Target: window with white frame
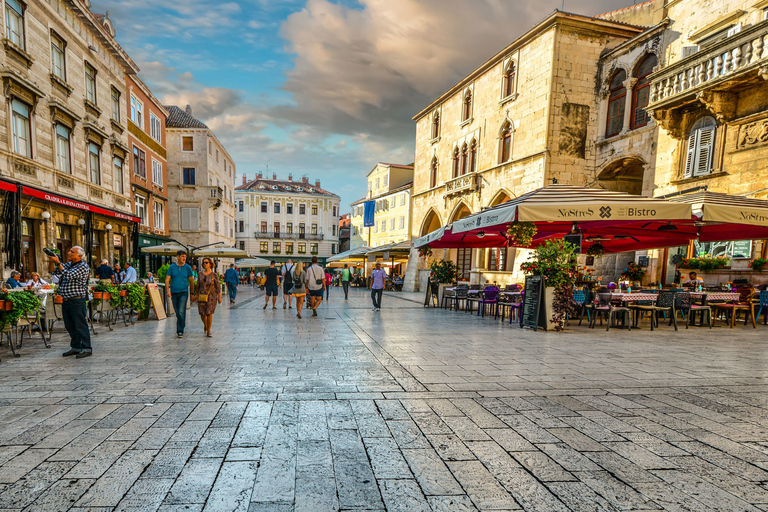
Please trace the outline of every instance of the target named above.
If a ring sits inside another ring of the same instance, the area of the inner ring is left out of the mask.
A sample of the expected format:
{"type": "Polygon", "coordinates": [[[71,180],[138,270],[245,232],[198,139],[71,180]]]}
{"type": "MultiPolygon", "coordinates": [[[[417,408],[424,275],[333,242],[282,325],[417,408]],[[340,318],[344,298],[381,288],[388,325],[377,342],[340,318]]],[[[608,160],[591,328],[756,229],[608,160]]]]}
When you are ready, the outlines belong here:
{"type": "Polygon", "coordinates": [[[401,206],[405,205],[406,193],[402,193],[400,197],[400,206],[401,206]]]}
{"type": "Polygon", "coordinates": [[[131,95],[131,121],[138,126],[143,129],[143,123],[142,125],[143,117],[143,103],[135,97],[136,96],[131,95]]]}
{"type": "Polygon", "coordinates": [[[59,171],[70,174],[72,172],[71,165],[71,159],[70,138],[71,132],[69,128],[64,125],[57,123],[55,127],[56,135],[56,147],[57,167],[59,171]]]}
{"type": "Polygon", "coordinates": [[[182,207],[181,209],[180,207],[181,231],[199,231],[199,208],[188,208],[182,207]]]}
{"type": "Polygon", "coordinates": [[[387,230],[387,225],[386,220],[382,220],[381,223],[381,231],[384,232],[387,230]]]}
{"type": "Polygon", "coordinates": [[[152,158],[152,173],[153,183],[158,186],[163,187],[162,168],[162,163],[159,161],[152,158]]]}
{"type": "Polygon", "coordinates": [[[220,229],[219,215],[218,211],[216,211],[214,219],[215,223],[215,233],[219,233],[220,229]]]}
{"type": "Polygon", "coordinates": [[[115,122],[120,123],[121,118],[120,111],[120,98],[121,94],[117,89],[113,87],[111,91],[112,114],[112,118],[115,122]]]}
{"type": "Polygon", "coordinates": [[[150,112],[150,135],[156,142],[161,142],[161,122],[159,118],[152,112],[150,112]]]}
{"type": "Polygon", "coordinates": [[[689,133],[685,166],[684,177],[693,177],[706,175],[712,173],[714,147],[716,131],[716,122],[714,118],[710,116],[704,116],[694,123],[689,133]]]}
{"type": "Polygon", "coordinates": [[[155,201],[154,204],[154,229],[160,230],[164,229],[164,207],[163,203],[155,201]]]}
{"type": "Polygon", "coordinates": [[[6,28],[6,36],[9,41],[21,48],[25,48],[24,23],[24,16],[25,6],[17,0],[5,0],[6,28]]]}
{"type": "Polygon", "coordinates": [[[395,219],[394,217],[390,219],[390,230],[394,230],[395,228],[395,219]]]}
{"type": "Polygon", "coordinates": [[[405,218],[404,216],[400,216],[399,219],[399,229],[404,229],[405,227],[405,218]]]}
{"type": "Polygon", "coordinates": [[[65,51],[65,44],[64,40],[52,32],[50,35],[51,39],[51,70],[53,75],[66,82],[65,51]]]}
{"type": "Polygon", "coordinates": [[[135,215],[141,219],[139,223],[143,226],[148,226],[147,210],[146,206],[147,198],[139,194],[135,194],[134,201],[135,199],[135,215]]]}
{"type": "Polygon", "coordinates": [[[85,72],[85,79],[86,99],[95,105],[97,104],[96,83],[96,71],[94,67],[87,63],[86,62],[84,66],[85,72]]]}
{"type": "Polygon", "coordinates": [[[30,158],[32,157],[31,136],[31,116],[30,118],[31,109],[28,105],[16,99],[12,99],[12,117],[13,139],[13,149],[15,153],[30,158]]]}
{"type": "Polygon", "coordinates": [[[96,144],[90,141],[88,144],[89,166],[91,183],[99,185],[101,184],[100,161],[100,147],[96,144]]]}
{"type": "Polygon", "coordinates": [[[118,194],[124,194],[124,187],[123,164],[123,160],[118,157],[114,157],[113,162],[113,168],[114,180],[115,192],[118,194]]]}

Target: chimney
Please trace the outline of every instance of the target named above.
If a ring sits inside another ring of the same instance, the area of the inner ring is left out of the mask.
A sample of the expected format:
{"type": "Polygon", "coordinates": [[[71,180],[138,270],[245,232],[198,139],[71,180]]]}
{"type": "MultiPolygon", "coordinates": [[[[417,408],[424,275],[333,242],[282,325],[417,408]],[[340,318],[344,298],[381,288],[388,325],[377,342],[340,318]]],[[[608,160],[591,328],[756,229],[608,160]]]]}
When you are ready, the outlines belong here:
{"type": "Polygon", "coordinates": [[[273,180],[277,180],[277,176],[276,173],[273,173],[273,180]]]}
{"type": "Polygon", "coordinates": [[[308,177],[306,176],[302,176],[302,183],[309,183],[308,177]]]}
{"type": "Polygon", "coordinates": [[[262,174],[260,171],[257,175],[257,177],[258,179],[262,178],[262,174]]]}
{"type": "Polygon", "coordinates": [[[315,183],[315,187],[318,188],[320,188],[320,181],[316,179],[315,183]]]}
{"type": "Polygon", "coordinates": [[[245,185],[246,185],[246,177],[244,174],[242,177],[242,184],[245,185]]]}
{"type": "Polygon", "coordinates": [[[188,103],[185,108],[186,113],[191,116],[192,114],[192,110],[190,105],[188,103]]]}
{"type": "Polygon", "coordinates": [[[292,181],[292,175],[290,172],[288,176],[288,181],[292,181]]]}

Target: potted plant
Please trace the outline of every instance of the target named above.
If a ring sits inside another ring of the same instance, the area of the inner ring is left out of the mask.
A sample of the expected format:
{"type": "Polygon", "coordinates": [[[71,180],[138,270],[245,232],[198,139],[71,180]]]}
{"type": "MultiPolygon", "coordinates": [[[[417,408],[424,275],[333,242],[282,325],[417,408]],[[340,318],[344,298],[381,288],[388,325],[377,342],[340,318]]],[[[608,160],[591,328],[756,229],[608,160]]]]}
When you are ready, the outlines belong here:
{"type": "Polygon", "coordinates": [[[593,244],[587,249],[586,254],[588,256],[592,256],[598,258],[604,254],[605,250],[604,246],[598,242],[593,244]]]}
{"type": "Polygon", "coordinates": [[[130,309],[139,313],[146,309],[148,305],[147,296],[146,297],[144,286],[137,283],[130,283],[123,286],[123,290],[120,291],[125,293],[127,304],[130,309]]]}
{"type": "Polygon", "coordinates": [[[756,258],[752,260],[751,260],[748,267],[755,271],[762,271],[763,267],[767,264],[768,264],[768,258],[756,258]]]}
{"type": "Polygon", "coordinates": [[[430,279],[432,283],[437,283],[439,287],[438,295],[439,303],[442,303],[442,299],[445,288],[455,283],[459,274],[459,270],[457,265],[453,261],[441,259],[442,260],[434,260],[430,262],[430,279]]]}
{"type": "Polygon", "coordinates": [[[553,328],[557,331],[563,331],[567,315],[573,312],[573,289],[578,271],[576,250],[575,246],[561,239],[547,241],[537,247],[529,260],[521,265],[521,270],[526,274],[543,276],[545,281],[544,309],[545,315],[549,320],[547,329],[553,328]]]}
{"type": "Polygon", "coordinates": [[[631,282],[641,282],[643,277],[645,276],[646,272],[643,268],[638,266],[636,262],[630,262],[621,274],[621,278],[627,280],[631,282]]]}
{"type": "Polygon", "coordinates": [[[157,270],[156,277],[156,282],[159,283],[164,283],[167,276],[167,273],[170,268],[170,264],[167,263],[163,265],[157,270]]]}
{"type": "Polygon", "coordinates": [[[528,247],[532,244],[533,238],[537,232],[537,228],[535,224],[531,222],[524,222],[514,221],[508,225],[507,235],[510,245],[521,247],[528,247]]]}
{"type": "Polygon", "coordinates": [[[27,291],[19,291],[21,292],[5,293],[5,307],[6,313],[2,321],[3,328],[7,325],[15,325],[19,319],[30,314],[40,307],[41,301],[33,292],[27,291]]]}
{"type": "Polygon", "coordinates": [[[419,257],[425,258],[429,258],[433,253],[431,248],[428,244],[418,248],[419,257]]]}

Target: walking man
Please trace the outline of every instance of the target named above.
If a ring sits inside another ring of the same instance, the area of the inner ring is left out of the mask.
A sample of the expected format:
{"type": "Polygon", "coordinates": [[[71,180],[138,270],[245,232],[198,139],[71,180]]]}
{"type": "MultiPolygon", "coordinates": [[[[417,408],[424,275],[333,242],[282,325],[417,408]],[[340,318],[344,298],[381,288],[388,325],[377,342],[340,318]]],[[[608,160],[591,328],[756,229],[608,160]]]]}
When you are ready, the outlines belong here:
{"type": "Polygon", "coordinates": [[[313,312],[313,316],[317,316],[317,309],[322,301],[324,291],[326,284],[325,273],[320,265],[319,266],[317,256],[312,256],[312,265],[307,269],[306,273],[307,279],[306,284],[311,299],[311,308],[313,312]]]}
{"type": "Polygon", "coordinates": [[[268,306],[270,295],[272,298],[272,309],[276,309],[276,301],[278,293],[280,278],[278,269],[275,266],[275,262],[273,259],[270,263],[270,267],[265,270],[266,281],[265,285],[266,291],[266,298],[264,308],[266,310],[268,306]]]}
{"type": "Polygon", "coordinates": [[[371,276],[372,281],[371,284],[371,295],[373,303],[373,311],[380,311],[383,292],[386,281],[386,271],[381,268],[381,263],[377,262],[371,276]]]}
{"type": "Polygon", "coordinates": [[[187,257],[187,253],[180,249],[177,253],[177,261],[169,266],[165,281],[167,296],[171,298],[177,321],[177,334],[178,338],[183,338],[186,322],[187,302],[190,295],[193,295],[194,285],[193,272],[191,267],[186,263],[187,257]]]}
{"type": "Polygon", "coordinates": [[[78,359],[92,356],[92,348],[89,329],[87,321],[87,306],[88,284],[90,272],[88,265],[83,259],[85,254],[84,250],[78,246],[73,246],[68,252],[68,264],[62,264],[57,256],[48,256],[55,266],[53,274],[59,278],[59,294],[63,297],[62,314],[65,327],[71,338],[70,349],[62,355],[65,357],[75,355],[78,359]]]}
{"type": "Polygon", "coordinates": [[[284,302],[283,309],[286,309],[286,304],[289,309],[293,309],[291,305],[293,300],[292,289],[294,285],[293,278],[293,274],[294,266],[291,259],[288,259],[285,265],[284,263],[282,270],[283,284],[283,292],[284,302]]]}
{"type": "Polygon", "coordinates": [[[341,280],[344,293],[345,297],[345,300],[348,300],[348,295],[352,272],[345,262],[343,269],[341,273],[341,280]]]}
{"type": "Polygon", "coordinates": [[[229,293],[230,304],[234,304],[235,302],[237,291],[237,287],[239,283],[239,276],[235,268],[234,264],[231,263],[224,276],[224,281],[227,285],[229,293]]]}

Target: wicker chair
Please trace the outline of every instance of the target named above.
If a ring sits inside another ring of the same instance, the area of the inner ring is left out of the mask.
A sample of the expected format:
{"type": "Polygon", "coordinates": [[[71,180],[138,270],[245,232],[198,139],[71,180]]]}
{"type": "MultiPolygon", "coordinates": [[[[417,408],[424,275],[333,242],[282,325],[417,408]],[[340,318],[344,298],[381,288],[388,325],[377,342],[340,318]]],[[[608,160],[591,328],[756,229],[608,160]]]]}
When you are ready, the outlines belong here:
{"type": "Polygon", "coordinates": [[[629,308],[625,307],[617,306],[612,303],[612,297],[611,293],[598,293],[598,305],[593,309],[594,313],[590,324],[590,328],[594,328],[597,318],[600,317],[601,325],[602,327],[602,317],[604,314],[607,318],[607,323],[606,332],[610,329],[611,324],[619,314],[623,317],[623,321],[629,331],[631,328],[631,312],[629,308]]]}
{"type": "Polygon", "coordinates": [[[680,312],[686,322],[686,329],[688,329],[690,324],[695,324],[695,316],[698,312],[701,316],[701,325],[703,325],[704,314],[706,313],[709,328],[712,328],[712,312],[710,306],[694,304],[692,301],[690,292],[677,292],[675,296],[675,313],[680,312]]]}
{"type": "Polygon", "coordinates": [[[663,313],[666,320],[666,313],[670,312],[670,324],[674,324],[676,332],[678,329],[675,308],[675,296],[677,292],[670,290],[662,290],[659,294],[655,305],[647,305],[637,306],[636,311],[643,312],[643,311],[651,313],[651,330],[654,330],[654,327],[658,327],[658,314],[663,313]]]}

